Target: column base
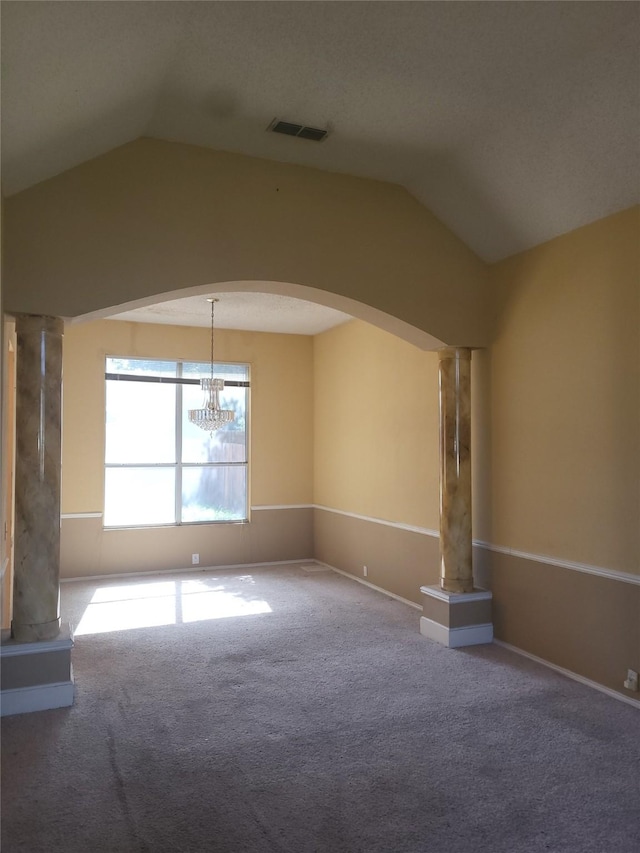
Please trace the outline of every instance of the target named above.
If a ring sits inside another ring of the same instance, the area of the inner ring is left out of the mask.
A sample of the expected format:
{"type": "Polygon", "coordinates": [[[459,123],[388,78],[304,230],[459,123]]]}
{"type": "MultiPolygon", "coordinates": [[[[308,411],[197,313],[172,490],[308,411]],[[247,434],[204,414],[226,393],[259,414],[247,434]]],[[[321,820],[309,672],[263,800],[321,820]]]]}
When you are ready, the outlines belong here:
{"type": "Polygon", "coordinates": [[[53,640],[59,636],[62,621],[58,618],[49,622],[34,624],[16,624],[14,620],[12,623],[12,636],[15,641],[22,643],[33,643],[53,640]]]}
{"type": "Polygon", "coordinates": [[[491,614],[492,592],[480,588],[468,593],[453,593],[442,590],[439,586],[425,586],[420,589],[423,596],[423,615],[420,621],[420,631],[422,635],[449,648],[458,648],[466,646],[490,643],[493,641],[493,628],[491,614]]]}
{"type": "Polygon", "coordinates": [[[0,665],[2,688],[0,695],[0,715],[5,716],[71,706],[74,699],[74,682],[71,661],[71,651],[73,643],[68,626],[63,626],[58,637],[53,640],[23,643],[10,639],[0,645],[0,665]]]}

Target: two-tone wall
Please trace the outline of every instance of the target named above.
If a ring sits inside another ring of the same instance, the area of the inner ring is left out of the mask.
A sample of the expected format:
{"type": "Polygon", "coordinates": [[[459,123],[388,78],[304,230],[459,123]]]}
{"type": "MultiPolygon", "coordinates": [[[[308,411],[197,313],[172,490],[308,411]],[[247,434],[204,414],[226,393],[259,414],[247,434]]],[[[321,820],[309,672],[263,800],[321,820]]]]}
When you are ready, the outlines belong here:
{"type": "Polygon", "coordinates": [[[314,342],[315,435],[314,458],[315,552],[317,559],[362,578],[366,565],[368,581],[411,601],[420,602],[420,585],[437,582],[438,570],[439,489],[438,484],[438,354],[424,351],[357,320],[317,336],[314,342]]]}
{"type": "MultiPolygon", "coordinates": [[[[638,242],[638,208],[600,221],[491,268],[491,290],[498,331],[493,347],[475,352],[472,359],[474,557],[478,579],[493,588],[495,637],[568,670],[622,692],[627,668],[640,669],[640,288],[638,242]]],[[[366,564],[369,582],[418,603],[420,585],[437,582],[438,567],[437,357],[356,321],[323,334],[315,339],[315,557],[361,578],[366,564]]]]}
{"type": "Polygon", "coordinates": [[[489,554],[490,580],[495,598],[495,635],[542,658],[620,691],[628,668],[640,670],[640,213],[637,207],[575,231],[493,266],[491,280],[498,326],[494,345],[478,359],[487,400],[481,446],[490,461],[485,503],[478,518],[477,537],[498,547],[489,554]]]}
{"type": "Polygon", "coordinates": [[[250,452],[251,479],[249,524],[197,524],[139,529],[103,529],[105,434],[105,359],[107,355],[208,361],[210,341],[208,329],[104,321],[66,326],[64,339],[61,575],[69,577],[190,567],[192,553],[199,553],[201,566],[241,564],[311,558],[313,549],[312,532],[313,368],[313,349],[311,337],[216,330],[216,356],[223,361],[250,363],[251,369],[250,452]]]}

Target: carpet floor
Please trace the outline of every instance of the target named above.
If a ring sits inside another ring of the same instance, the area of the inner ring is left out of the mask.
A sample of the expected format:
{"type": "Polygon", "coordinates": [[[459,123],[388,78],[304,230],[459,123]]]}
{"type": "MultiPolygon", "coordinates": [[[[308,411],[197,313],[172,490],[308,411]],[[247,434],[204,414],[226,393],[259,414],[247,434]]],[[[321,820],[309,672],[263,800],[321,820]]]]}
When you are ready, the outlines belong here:
{"type": "Polygon", "coordinates": [[[419,636],[418,611],[331,571],[306,573],[297,565],[228,573],[204,572],[62,585],[62,614],[77,628],[73,658],[77,698],[71,708],[5,718],[2,727],[2,853],[410,853],[637,853],[640,849],[640,715],[637,710],[495,645],[450,651],[419,636]]]}

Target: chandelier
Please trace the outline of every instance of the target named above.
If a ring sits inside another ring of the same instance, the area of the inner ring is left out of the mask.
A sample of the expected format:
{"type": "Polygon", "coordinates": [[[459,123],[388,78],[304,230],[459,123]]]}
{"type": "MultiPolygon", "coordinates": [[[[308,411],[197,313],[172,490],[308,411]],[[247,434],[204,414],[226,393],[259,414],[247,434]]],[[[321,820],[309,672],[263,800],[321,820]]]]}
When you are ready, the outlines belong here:
{"type": "Polygon", "coordinates": [[[225,384],[223,379],[214,377],[214,307],[218,299],[214,298],[207,298],[211,305],[211,340],[210,351],[211,355],[210,376],[201,378],[200,383],[204,395],[203,408],[188,410],[188,416],[190,422],[211,433],[232,422],[235,416],[233,410],[225,410],[220,408],[219,394],[224,388],[225,384]]]}

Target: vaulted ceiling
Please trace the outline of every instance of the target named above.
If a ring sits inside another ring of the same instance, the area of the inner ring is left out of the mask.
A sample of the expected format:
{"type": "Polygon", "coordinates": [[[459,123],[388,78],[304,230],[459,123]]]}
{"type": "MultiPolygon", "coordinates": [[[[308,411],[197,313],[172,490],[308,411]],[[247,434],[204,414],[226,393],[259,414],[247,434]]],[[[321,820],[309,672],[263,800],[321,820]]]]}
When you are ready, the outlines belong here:
{"type": "Polygon", "coordinates": [[[2,185],[8,196],[142,135],[173,140],[399,183],[430,209],[481,257],[492,262],[636,203],[640,179],[640,4],[630,2],[15,2],[3,0],[2,13],[2,185]],[[328,139],[319,143],[266,132],[273,117],[329,129],[328,139]]]}

